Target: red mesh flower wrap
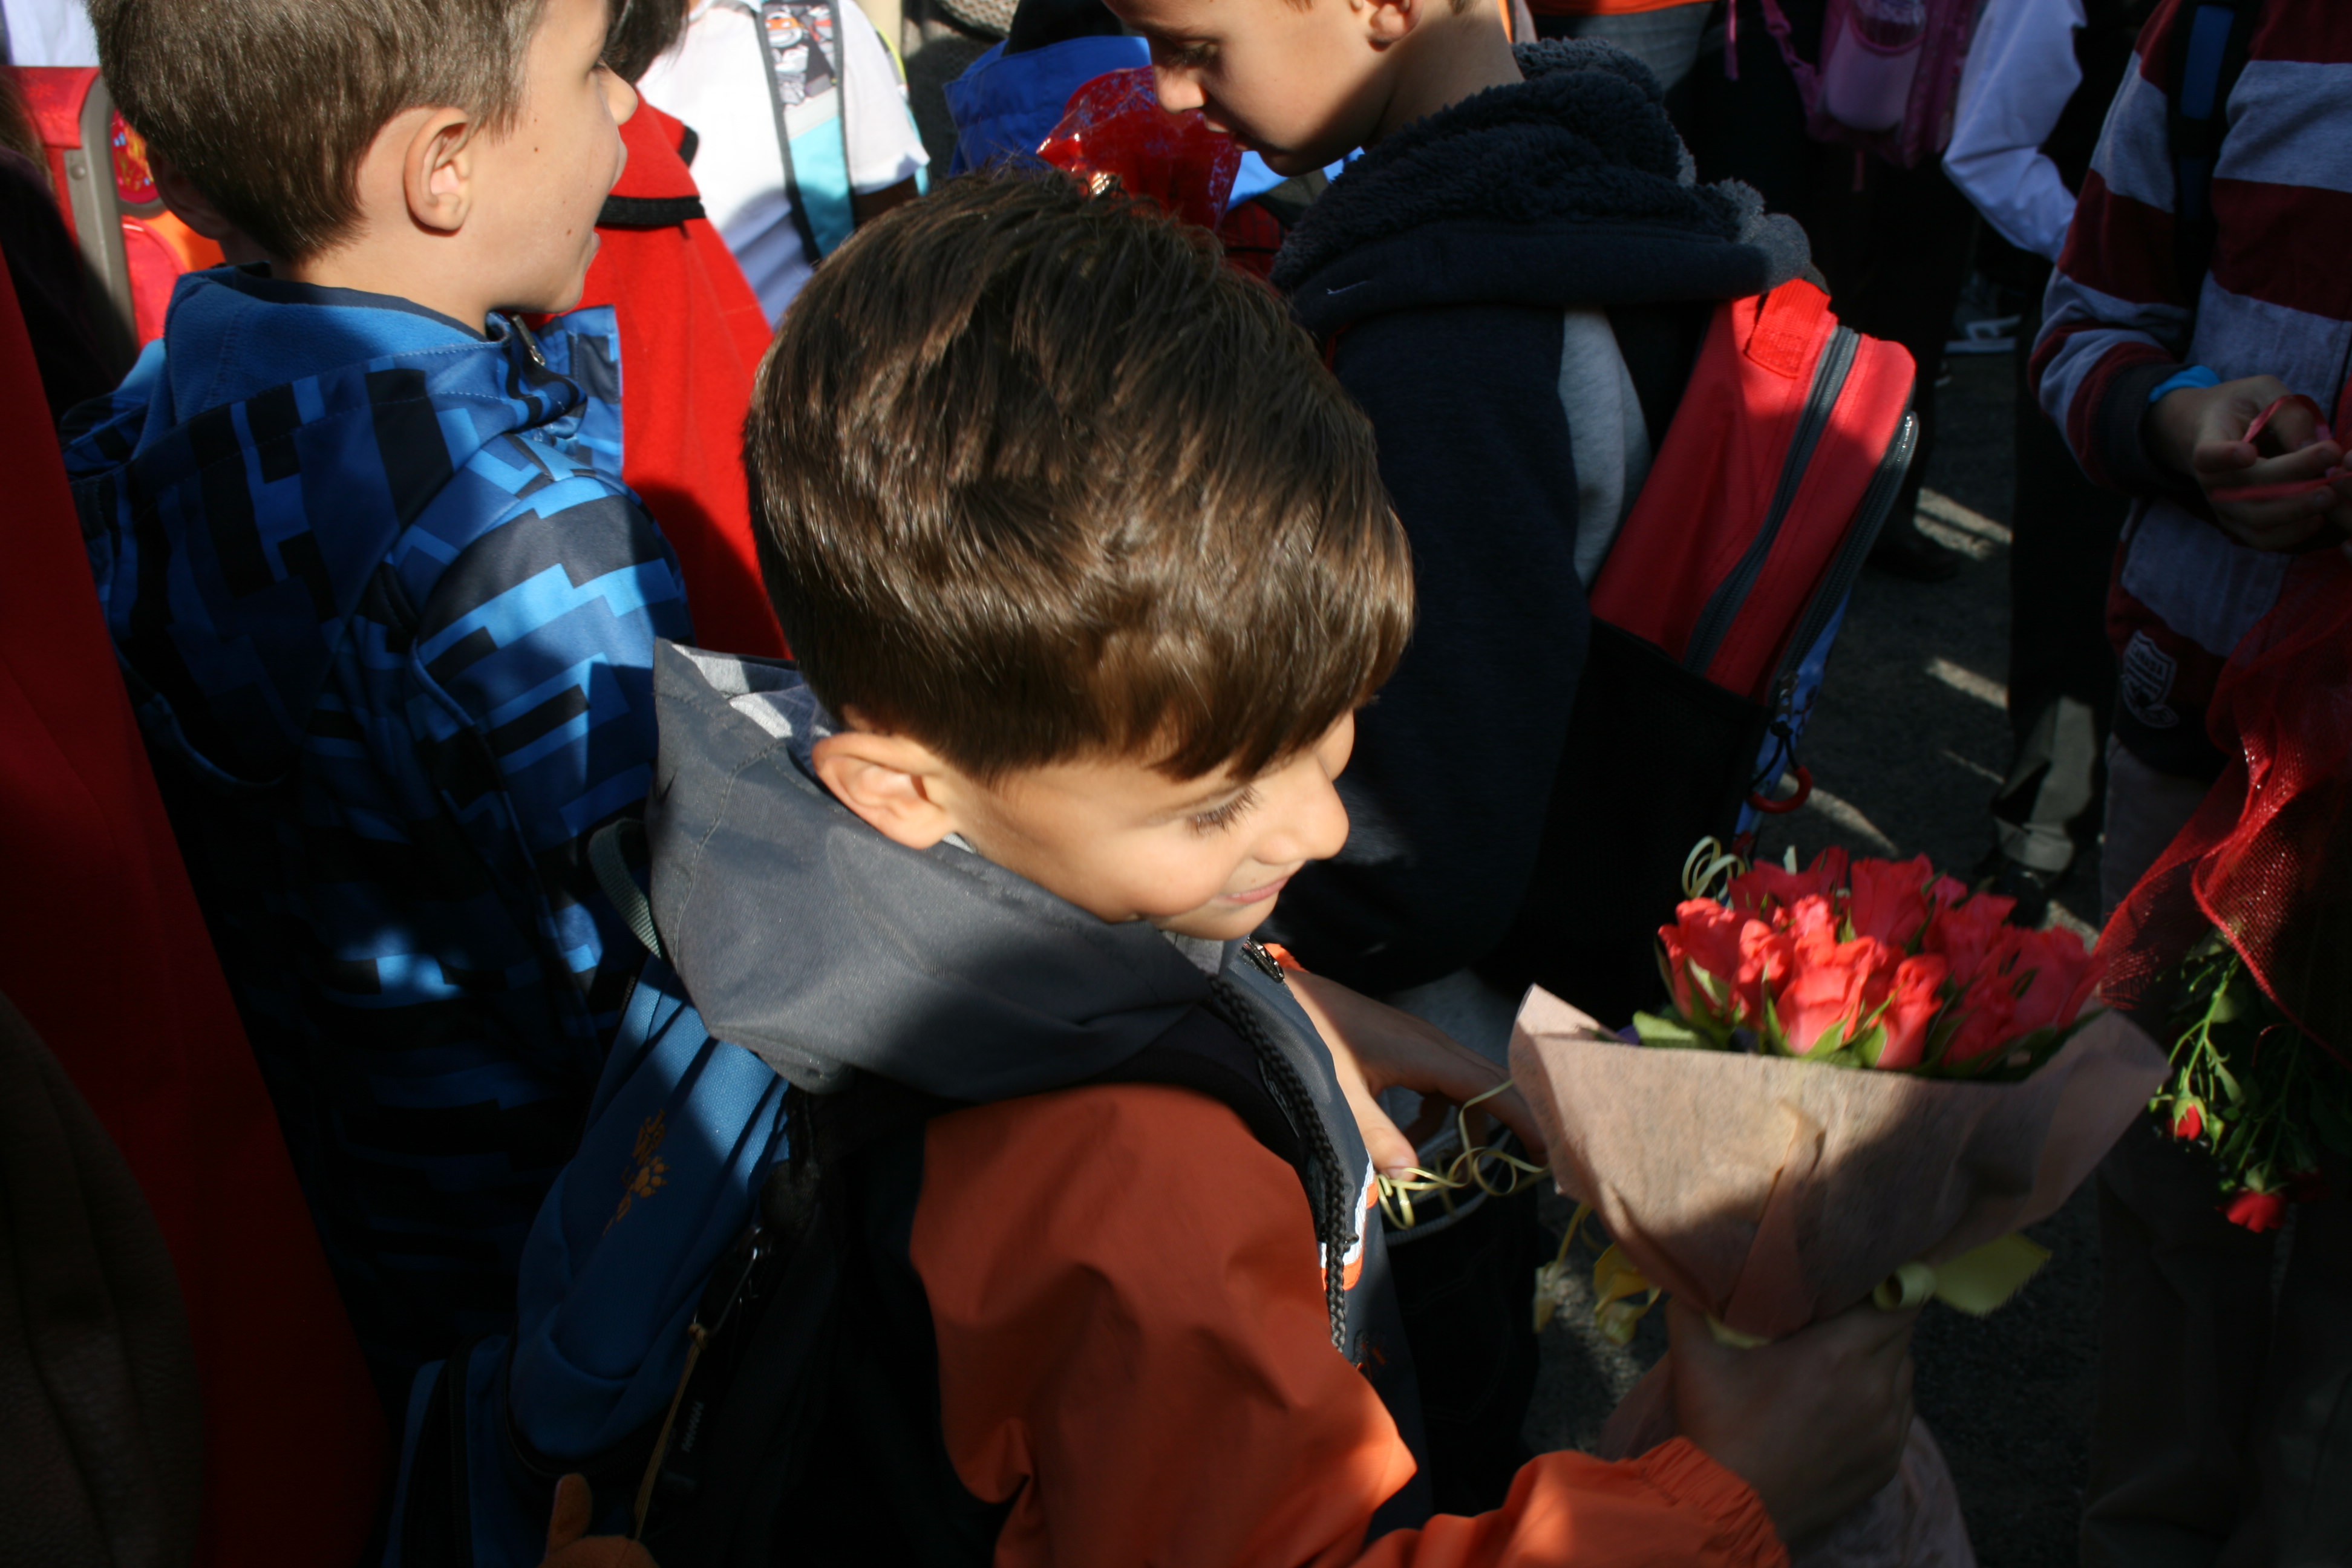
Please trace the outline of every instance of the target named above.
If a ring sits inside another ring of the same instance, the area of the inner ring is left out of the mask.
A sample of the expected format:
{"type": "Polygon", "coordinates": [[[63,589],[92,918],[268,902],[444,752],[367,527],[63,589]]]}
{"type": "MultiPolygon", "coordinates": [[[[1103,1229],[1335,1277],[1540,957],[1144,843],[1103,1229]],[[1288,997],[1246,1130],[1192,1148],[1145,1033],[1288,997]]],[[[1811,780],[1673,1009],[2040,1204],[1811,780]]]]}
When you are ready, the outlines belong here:
{"type": "Polygon", "coordinates": [[[1232,139],[1211,129],[1198,110],[1170,114],[1158,104],[1151,68],[1139,67],[1104,74],[1086,83],[1069,99],[1063,119],[1038,146],[1038,157],[1100,190],[1113,180],[1129,194],[1151,199],[1178,219],[1213,230],[1219,226],[1242,157],[1232,139]]]}
{"type": "Polygon", "coordinates": [[[2195,816],[2116,910],[2101,940],[2110,965],[2104,990],[2110,1002],[2127,1010],[2153,998],[2152,987],[2211,927],[2225,935],[2267,994],[2305,1032],[2340,1059],[2352,1062],[2352,987],[2343,981],[2344,956],[2352,950],[2352,820],[2345,809],[2352,791],[2352,562],[2328,548],[2304,556],[2292,565],[2277,605],[2242,639],[2220,679],[2209,715],[2210,732],[2233,760],[2195,816]]]}

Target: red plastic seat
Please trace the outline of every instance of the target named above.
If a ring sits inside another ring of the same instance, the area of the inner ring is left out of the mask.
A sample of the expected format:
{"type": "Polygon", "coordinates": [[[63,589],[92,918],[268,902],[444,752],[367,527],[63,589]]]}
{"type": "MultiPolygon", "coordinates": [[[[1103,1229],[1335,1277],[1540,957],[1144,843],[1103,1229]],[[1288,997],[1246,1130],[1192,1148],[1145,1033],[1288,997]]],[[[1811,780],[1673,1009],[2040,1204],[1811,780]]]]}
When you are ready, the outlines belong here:
{"type": "Polygon", "coordinates": [[[164,209],[149,170],[143,141],[114,110],[100,70],[93,67],[19,68],[16,74],[46,155],[61,211],[90,269],[99,315],[124,338],[119,346],[139,347],[161,335],[173,285],[183,272],[222,263],[219,247],[190,230],[164,209]]]}

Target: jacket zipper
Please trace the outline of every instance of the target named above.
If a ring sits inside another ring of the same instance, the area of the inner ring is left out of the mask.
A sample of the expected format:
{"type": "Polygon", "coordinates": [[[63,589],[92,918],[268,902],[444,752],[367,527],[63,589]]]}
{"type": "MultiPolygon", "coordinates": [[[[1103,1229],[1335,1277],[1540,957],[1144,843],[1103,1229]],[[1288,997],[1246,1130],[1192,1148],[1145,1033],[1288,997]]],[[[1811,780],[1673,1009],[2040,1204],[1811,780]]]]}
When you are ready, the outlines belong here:
{"type": "Polygon", "coordinates": [[[1836,329],[1817,367],[1797,431],[1780,474],[1773,500],[1756,538],[1702,611],[1688,643],[1683,663],[1686,669],[1704,676],[1760,573],[1855,359],[1860,337],[1843,324],[1836,329]]]}

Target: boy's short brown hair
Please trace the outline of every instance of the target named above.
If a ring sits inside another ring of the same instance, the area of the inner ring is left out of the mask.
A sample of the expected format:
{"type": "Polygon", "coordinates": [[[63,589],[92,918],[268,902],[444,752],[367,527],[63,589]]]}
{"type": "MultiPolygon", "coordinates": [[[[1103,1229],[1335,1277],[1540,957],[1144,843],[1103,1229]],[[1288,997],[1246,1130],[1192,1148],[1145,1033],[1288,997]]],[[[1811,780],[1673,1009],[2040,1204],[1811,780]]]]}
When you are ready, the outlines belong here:
{"type": "Polygon", "coordinates": [[[780,621],[814,691],[832,710],[918,739],[976,778],[1090,754],[1138,757],[1180,779],[1230,766],[1245,776],[1310,744],[1387,679],[1406,645],[1413,605],[1409,549],[1379,479],[1370,428],[1273,292],[1227,268],[1213,239],[1119,195],[1089,195],[1060,174],[988,173],[964,178],[864,229],[821,268],[793,304],[761,370],[745,437],[762,563],[780,621]]]}
{"type": "Polygon", "coordinates": [[[494,133],[510,125],[521,102],[526,56],[546,0],[89,0],[105,75],[122,117],[267,253],[289,261],[316,255],[344,237],[357,217],[357,174],[363,156],[385,123],[405,110],[430,105],[463,108],[494,133]]]}

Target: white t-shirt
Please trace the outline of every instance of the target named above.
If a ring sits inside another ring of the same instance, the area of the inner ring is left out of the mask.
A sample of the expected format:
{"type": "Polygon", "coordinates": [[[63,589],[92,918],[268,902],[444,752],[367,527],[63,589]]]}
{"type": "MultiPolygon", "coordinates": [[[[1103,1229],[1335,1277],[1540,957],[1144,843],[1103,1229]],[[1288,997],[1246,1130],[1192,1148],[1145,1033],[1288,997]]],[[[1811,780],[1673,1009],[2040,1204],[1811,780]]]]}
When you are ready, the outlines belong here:
{"type": "Polygon", "coordinates": [[[5,19],[10,62],[20,67],[80,67],[99,64],[93,30],[81,0],[0,0],[0,19],[5,19]]]}
{"type": "MultiPolygon", "coordinates": [[[[653,65],[637,86],[645,100],[693,128],[700,140],[690,168],[709,218],[741,268],[773,325],[813,269],[784,195],[784,174],[767,79],[768,52],[755,6],[740,8],[730,0],[705,0],[691,11],[680,44],[653,65]]],[[[913,176],[929,161],[907,110],[905,90],[883,41],[856,0],[838,0],[839,31],[850,105],[844,128],[851,187],[860,195],[880,192],[913,176]]],[[[842,92],[830,88],[787,110],[787,124],[793,137],[841,112],[842,92]]]]}
{"type": "Polygon", "coordinates": [[[2074,33],[2086,25],[2083,0],[1991,0],[1977,23],[1959,88],[1952,134],[1943,160],[1948,176],[2010,243],[2055,262],[2063,248],[2075,202],[2053,163],[2040,151],[2083,80],[2074,46],[2074,33]]]}

